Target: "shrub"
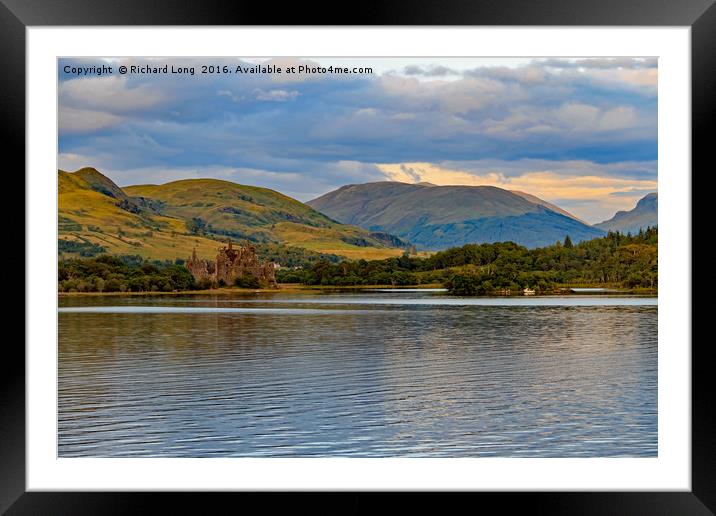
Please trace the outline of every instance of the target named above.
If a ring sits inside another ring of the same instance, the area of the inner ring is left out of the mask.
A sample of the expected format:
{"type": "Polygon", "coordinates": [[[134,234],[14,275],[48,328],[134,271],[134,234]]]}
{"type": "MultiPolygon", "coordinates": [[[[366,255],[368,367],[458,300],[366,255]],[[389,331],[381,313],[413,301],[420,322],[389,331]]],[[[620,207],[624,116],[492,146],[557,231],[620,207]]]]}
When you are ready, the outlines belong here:
{"type": "Polygon", "coordinates": [[[213,287],[213,283],[211,279],[207,278],[203,278],[199,280],[198,280],[195,285],[197,289],[204,290],[208,290],[212,288],[213,287]]]}

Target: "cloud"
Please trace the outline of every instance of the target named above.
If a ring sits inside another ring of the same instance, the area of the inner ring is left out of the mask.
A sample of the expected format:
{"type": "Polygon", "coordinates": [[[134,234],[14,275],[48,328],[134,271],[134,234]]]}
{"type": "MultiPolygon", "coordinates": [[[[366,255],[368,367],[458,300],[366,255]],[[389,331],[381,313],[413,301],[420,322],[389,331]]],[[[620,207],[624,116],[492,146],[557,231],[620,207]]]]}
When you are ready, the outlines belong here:
{"type": "MultiPolygon", "coordinates": [[[[205,148],[204,154],[215,153],[214,164],[231,164],[231,149],[246,146],[245,157],[259,149],[300,159],[384,161],[438,161],[452,157],[463,160],[492,157],[511,159],[533,156],[557,158],[591,158],[617,160],[640,158],[656,155],[656,100],[599,84],[574,70],[580,81],[532,64],[514,68],[490,67],[468,70],[461,79],[421,81],[417,78],[394,75],[322,76],[318,74],[304,74],[297,80],[275,74],[232,76],[216,74],[176,77],[146,75],[63,80],[61,86],[60,106],[96,112],[83,132],[91,137],[95,128],[108,128],[118,120],[98,114],[121,116],[121,131],[147,131],[168,144],[189,149],[205,148]]],[[[76,151],[72,146],[80,140],[62,137],[83,130],[78,123],[63,125],[60,136],[61,150],[76,151]]],[[[450,67],[434,62],[429,65],[417,63],[412,67],[427,73],[442,73],[450,67]]],[[[174,66],[200,65],[197,59],[154,59],[153,64],[169,63],[174,66]]],[[[290,67],[302,63],[321,64],[312,60],[287,58],[263,61],[290,67]]],[[[220,58],[216,65],[253,64],[236,58],[220,58]]],[[[117,62],[140,64],[144,61],[124,59],[117,62]]]]}
{"type": "Polygon", "coordinates": [[[517,68],[497,67],[481,68],[467,71],[465,75],[476,77],[488,77],[496,80],[511,81],[527,85],[535,85],[543,83],[548,79],[548,74],[543,67],[534,65],[517,68]]]}
{"type": "Polygon", "coordinates": [[[244,99],[244,97],[243,96],[234,94],[232,91],[228,90],[221,90],[217,91],[217,96],[221,96],[228,97],[233,101],[238,102],[244,99]]]}
{"type": "Polygon", "coordinates": [[[58,111],[58,126],[60,131],[65,134],[91,133],[113,126],[119,125],[124,119],[119,116],[104,112],[85,109],[76,109],[69,107],[61,106],[58,111]]]}
{"type": "Polygon", "coordinates": [[[405,75],[413,75],[431,77],[442,77],[450,75],[459,75],[459,72],[446,66],[434,65],[426,66],[410,65],[404,67],[402,71],[405,75]]]}
{"type": "MultiPolygon", "coordinates": [[[[564,164],[541,162],[542,168],[535,168],[536,163],[512,164],[512,170],[501,170],[500,164],[491,164],[486,167],[475,170],[475,163],[464,164],[464,168],[459,168],[461,164],[403,163],[377,165],[388,180],[412,183],[427,182],[438,185],[496,186],[500,188],[527,192],[559,205],[582,219],[595,223],[610,217],[619,209],[630,209],[645,193],[657,190],[657,178],[615,177],[614,171],[593,163],[573,163],[571,167],[565,169],[564,164]],[[557,165],[556,170],[550,170],[550,165],[557,165]]],[[[619,168],[623,169],[627,167],[622,163],[619,168]]]]}
{"type": "Polygon", "coordinates": [[[465,114],[471,111],[478,110],[498,102],[502,103],[507,95],[519,96],[519,92],[511,87],[496,80],[484,78],[465,78],[459,81],[435,81],[425,82],[409,77],[388,75],[381,78],[378,85],[381,94],[388,97],[385,102],[402,109],[423,110],[438,110],[450,114],[465,114]]]}
{"type": "Polygon", "coordinates": [[[261,101],[278,102],[284,102],[293,100],[301,94],[295,90],[289,91],[280,89],[270,90],[255,89],[253,92],[254,98],[261,101]]]}
{"type": "Polygon", "coordinates": [[[159,164],[148,166],[118,166],[114,156],[108,153],[90,154],[60,153],[58,157],[58,168],[68,171],[74,171],[84,167],[95,167],[121,186],[140,184],[161,184],[181,179],[196,178],[210,178],[227,180],[241,184],[270,188],[302,201],[308,201],[348,183],[361,183],[384,180],[386,178],[376,165],[352,161],[340,161],[328,163],[304,161],[271,160],[269,164],[277,169],[216,165],[192,165],[170,166],[159,164]]]}
{"type": "Polygon", "coordinates": [[[78,170],[85,167],[94,167],[98,166],[96,158],[74,153],[58,153],[58,167],[59,169],[71,172],[78,170]]]}
{"type": "Polygon", "coordinates": [[[598,128],[603,131],[608,131],[624,129],[634,127],[636,124],[638,119],[634,108],[630,106],[620,106],[604,111],[600,114],[600,118],[598,124],[598,128]]]}
{"type": "Polygon", "coordinates": [[[619,106],[605,110],[594,106],[578,103],[569,103],[561,106],[554,113],[554,119],[559,122],[567,129],[579,131],[610,131],[624,129],[634,127],[638,120],[634,108],[629,106],[619,106]]]}
{"type": "Polygon", "coordinates": [[[270,102],[285,102],[294,100],[301,94],[295,90],[290,91],[281,89],[264,90],[259,88],[255,88],[250,95],[245,95],[237,94],[230,90],[220,90],[216,92],[218,96],[230,98],[233,102],[238,102],[254,100],[270,102]]]}
{"type": "Polygon", "coordinates": [[[141,83],[131,87],[128,77],[114,76],[100,76],[102,77],[72,79],[60,83],[58,95],[62,106],[79,107],[86,109],[93,109],[111,113],[121,113],[144,111],[167,101],[167,94],[150,83],[141,83]]]}
{"type": "Polygon", "coordinates": [[[637,58],[631,57],[606,57],[604,58],[556,59],[538,59],[534,60],[535,64],[547,67],[567,69],[581,68],[586,69],[603,69],[626,68],[634,69],[655,68],[658,66],[658,59],[654,57],[641,57],[637,58]]]}
{"type": "MultiPolygon", "coordinates": [[[[132,75],[77,78],[61,71],[59,75],[59,148],[62,161],[73,155],[88,159],[87,165],[112,172],[120,182],[139,181],[143,172],[159,179],[190,174],[230,174],[235,180],[271,187],[305,200],[346,184],[386,179],[386,172],[375,164],[391,165],[411,182],[422,174],[415,164],[429,164],[442,170],[443,177],[474,182],[475,178],[508,183],[543,171],[562,178],[599,177],[627,180],[637,189],[641,181],[656,181],[657,135],[657,64],[654,58],[538,59],[488,65],[490,60],[394,59],[376,62],[385,72],[369,74],[258,74],[132,75]]],[[[206,58],[63,59],[61,64],[89,66],[101,64],[193,66],[199,71],[206,58]]],[[[211,59],[213,65],[233,68],[238,65],[319,66],[328,64],[321,59],[290,58],[258,59],[222,57],[211,59]]],[[[612,182],[609,197],[616,202],[631,190],[612,182]]],[[[540,178],[539,187],[551,195],[562,197],[558,190],[547,191],[547,176],[530,176],[540,178]]],[[[577,202],[573,192],[563,198],[577,202]]]]}
{"type": "Polygon", "coordinates": [[[588,77],[595,85],[599,85],[603,87],[619,87],[638,92],[644,95],[655,96],[657,92],[658,80],[658,70],[655,68],[646,68],[642,69],[633,69],[587,70],[583,77],[588,77]]]}

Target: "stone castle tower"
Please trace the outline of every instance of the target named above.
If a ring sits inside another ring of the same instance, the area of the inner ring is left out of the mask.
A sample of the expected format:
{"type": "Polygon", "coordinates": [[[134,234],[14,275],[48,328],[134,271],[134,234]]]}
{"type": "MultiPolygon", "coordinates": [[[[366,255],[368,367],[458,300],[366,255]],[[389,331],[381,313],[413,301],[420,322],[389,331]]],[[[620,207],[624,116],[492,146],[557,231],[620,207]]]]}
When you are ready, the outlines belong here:
{"type": "Polygon", "coordinates": [[[187,262],[186,266],[197,281],[209,279],[215,285],[223,284],[228,285],[234,285],[237,279],[250,275],[258,279],[260,284],[272,287],[277,287],[274,264],[267,262],[261,262],[256,254],[255,247],[249,243],[234,249],[232,242],[229,240],[227,245],[220,247],[214,262],[197,258],[196,248],[193,251],[192,256],[187,262]]]}

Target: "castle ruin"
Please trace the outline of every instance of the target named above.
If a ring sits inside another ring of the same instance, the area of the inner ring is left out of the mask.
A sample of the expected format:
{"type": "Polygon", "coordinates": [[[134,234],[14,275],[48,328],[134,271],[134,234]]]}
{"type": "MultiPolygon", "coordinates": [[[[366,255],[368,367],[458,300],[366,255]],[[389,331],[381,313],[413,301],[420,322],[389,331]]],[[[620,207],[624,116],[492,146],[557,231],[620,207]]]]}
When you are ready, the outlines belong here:
{"type": "Polygon", "coordinates": [[[277,287],[274,264],[267,262],[261,262],[256,254],[255,247],[249,243],[234,249],[231,240],[228,245],[220,247],[214,261],[199,259],[194,248],[192,256],[187,262],[186,266],[192,274],[197,282],[208,279],[214,285],[234,285],[237,279],[252,276],[256,278],[261,286],[277,287]]]}

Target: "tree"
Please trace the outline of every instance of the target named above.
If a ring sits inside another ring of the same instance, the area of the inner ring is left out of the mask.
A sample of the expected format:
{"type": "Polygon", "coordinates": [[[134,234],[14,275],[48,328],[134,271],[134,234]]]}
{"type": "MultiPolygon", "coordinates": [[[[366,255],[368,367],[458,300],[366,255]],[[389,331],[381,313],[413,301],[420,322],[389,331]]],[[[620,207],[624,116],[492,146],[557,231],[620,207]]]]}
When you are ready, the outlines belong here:
{"type": "Polygon", "coordinates": [[[197,235],[203,233],[207,227],[207,223],[202,219],[198,217],[193,217],[190,221],[186,223],[187,228],[191,234],[197,235]]]}
{"type": "Polygon", "coordinates": [[[236,287],[247,288],[259,288],[260,286],[259,280],[252,274],[248,273],[236,278],[235,283],[236,287]]]}
{"type": "Polygon", "coordinates": [[[476,295],[480,293],[481,277],[473,272],[467,271],[454,274],[448,281],[446,285],[450,293],[457,295],[463,295],[465,296],[476,295]]]}
{"type": "Polygon", "coordinates": [[[567,248],[572,248],[573,246],[572,240],[571,239],[569,235],[568,234],[565,238],[564,243],[564,247],[567,248]]]}

